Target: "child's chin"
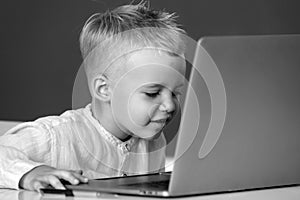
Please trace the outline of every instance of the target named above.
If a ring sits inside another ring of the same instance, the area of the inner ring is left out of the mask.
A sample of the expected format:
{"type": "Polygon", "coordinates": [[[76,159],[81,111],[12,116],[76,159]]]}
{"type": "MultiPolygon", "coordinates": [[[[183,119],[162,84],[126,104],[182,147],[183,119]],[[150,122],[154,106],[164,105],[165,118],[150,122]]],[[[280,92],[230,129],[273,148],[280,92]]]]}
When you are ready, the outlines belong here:
{"type": "Polygon", "coordinates": [[[162,131],[159,132],[150,137],[144,139],[149,140],[154,140],[160,137],[160,136],[162,132],[162,131]]]}

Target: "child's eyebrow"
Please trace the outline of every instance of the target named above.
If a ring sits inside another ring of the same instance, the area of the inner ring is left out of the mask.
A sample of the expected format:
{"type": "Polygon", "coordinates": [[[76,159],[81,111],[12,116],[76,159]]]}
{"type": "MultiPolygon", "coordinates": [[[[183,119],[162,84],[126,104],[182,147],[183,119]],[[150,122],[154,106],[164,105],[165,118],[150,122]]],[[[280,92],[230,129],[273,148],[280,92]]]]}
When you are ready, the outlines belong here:
{"type": "Polygon", "coordinates": [[[159,84],[150,84],[143,86],[147,88],[152,88],[163,87],[163,85],[159,84]]]}
{"type": "MultiPolygon", "coordinates": [[[[153,88],[157,88],[164,87],[164,85],[160,84],[151,84],[143,86],[146,88],[151,88],[149,89],[153,88]]],[[[179,85],[174,88],[179,88],[185,85],[183,83],[179,85]]]]}

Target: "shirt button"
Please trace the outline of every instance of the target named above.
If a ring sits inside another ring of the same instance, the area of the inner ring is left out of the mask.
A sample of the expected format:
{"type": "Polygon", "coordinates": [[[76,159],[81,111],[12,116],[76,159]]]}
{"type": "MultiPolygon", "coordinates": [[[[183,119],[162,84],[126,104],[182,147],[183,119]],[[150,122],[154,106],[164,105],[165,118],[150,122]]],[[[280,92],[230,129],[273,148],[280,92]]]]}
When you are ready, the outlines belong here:
{"type": "Polygon", "coordinates": [[[128,144],[126,142],[125,147],[127,150],[128,151],[130,151],[130,148],[128,144]]]}

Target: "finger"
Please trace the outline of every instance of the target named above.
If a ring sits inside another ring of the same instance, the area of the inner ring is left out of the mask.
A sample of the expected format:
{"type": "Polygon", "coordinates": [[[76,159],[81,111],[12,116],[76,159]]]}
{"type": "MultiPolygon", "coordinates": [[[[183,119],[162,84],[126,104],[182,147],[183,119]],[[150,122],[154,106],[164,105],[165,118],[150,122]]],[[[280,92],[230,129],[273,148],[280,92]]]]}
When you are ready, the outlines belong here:
{"type": "Polygon", "coordinates": [[[80,182],[87,183],[88,182],[88,178],[80,174],[75,173],[73,174],[80,182]]]}
{"type": "Polygon", "coordinates": [[[75,173],[70,171],[62,170],[58,170],[54,172],[54,175],[58,177],[67,181],[73,185],[75,185],[79,183],[80,181],[81,180],[77,180],[79,179],[72,174],[77,174],[75,173]]]}
{"type": "Polygon", "coordinates": [[[39,192],[40,192],[40,189],[44,187],[43,186],[41,183],[42,182],[36,181],[33,183],[32,190],[39,192]]]}
{"type": "Polygon", "coordinates": [[[40,189],[45,188],[45,186],[39,181],[34,181],[33,183],[32,190],[36,191],[40,193],[40,189]]]}
{"type": "Polygon", "coordinates": [[[59,178],[53,175],[49,175],[45,177],[46,181],[52,186],[56,189],[62,189],[62,190],[66,189],[63,185],[59,180],[59,178]]]}

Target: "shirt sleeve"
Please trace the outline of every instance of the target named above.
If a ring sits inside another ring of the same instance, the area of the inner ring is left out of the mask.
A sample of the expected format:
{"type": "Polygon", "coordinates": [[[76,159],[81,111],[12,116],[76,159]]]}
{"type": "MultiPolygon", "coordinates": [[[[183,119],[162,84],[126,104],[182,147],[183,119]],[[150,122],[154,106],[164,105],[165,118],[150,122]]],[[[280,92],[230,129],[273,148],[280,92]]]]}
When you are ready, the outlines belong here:
{"type": "Polygon", "coordinates": [[[19,182],[23,175],[35,167],[49,163],[49,161],[51,150],[51,143],[52,141],[49,133],[37,126],[36,127],[31,124],[26,123],[18,125],[10,130],[4,135],[0,137],[0,188],[6,188],[19,189],[19,182]]]}

